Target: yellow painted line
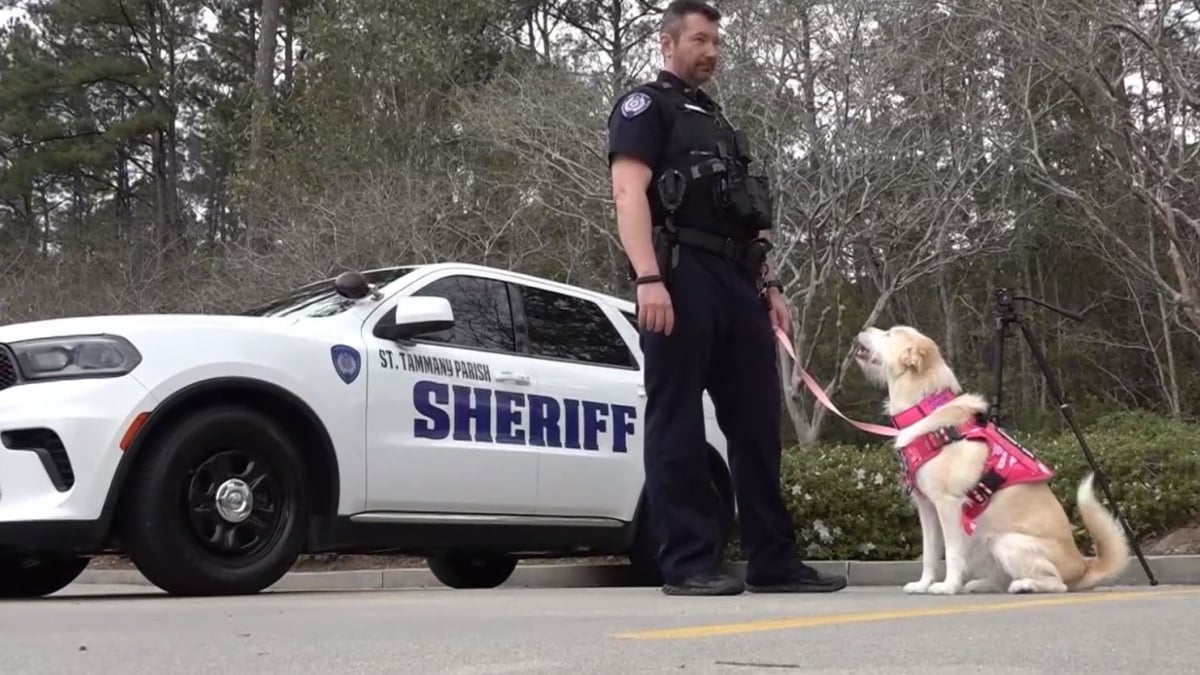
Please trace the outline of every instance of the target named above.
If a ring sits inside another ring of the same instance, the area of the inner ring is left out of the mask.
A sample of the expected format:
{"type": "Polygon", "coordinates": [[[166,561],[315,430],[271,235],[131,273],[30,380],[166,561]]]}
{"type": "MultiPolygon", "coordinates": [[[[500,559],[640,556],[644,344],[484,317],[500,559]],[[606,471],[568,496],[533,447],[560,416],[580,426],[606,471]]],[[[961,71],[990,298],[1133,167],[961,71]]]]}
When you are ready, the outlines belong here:
{"type": "Polygon", "coordinates": [[[1017,601],[879,611],[861,612],[707,625],[628,632],[613,635],[617,638],[646,640],[699,638],[725,635],[889,620],[919,618],[963,614],[974,614],[1016,609],[1083,604],[1132,599],[1200,594],[1200,587],[1177,590],[1112,592],[1099,592],[1065,595],[1017,601]]]}

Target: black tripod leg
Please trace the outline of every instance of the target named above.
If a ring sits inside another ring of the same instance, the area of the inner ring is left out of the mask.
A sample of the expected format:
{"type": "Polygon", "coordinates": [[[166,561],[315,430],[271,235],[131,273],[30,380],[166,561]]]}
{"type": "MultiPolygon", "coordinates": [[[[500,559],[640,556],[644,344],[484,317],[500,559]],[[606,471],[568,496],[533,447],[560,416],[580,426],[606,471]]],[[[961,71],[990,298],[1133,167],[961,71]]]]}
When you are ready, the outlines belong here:
{"type": "Polygon", "coordinates": [[[1158,584],[1141,550],[1129,525],[1122,514],[1116,501],[1109,490],[1106,480],[1091,452],[1081,431],[1075,422],[1069,405],[1065,402],[1065,398],[1045,356],[1030,329],[1021,319],[1017,317],[1016,321],[1036,361],[1046,380],[1047,385],[1061,412],[1077,439],[1089,464],[1092,468],[1096,478],[1111,506],[1117,519],[1121,523],[1129,538],[1130,544],[1139,560],[1152,586],[1158,584]]]}
{"type": "Polygon", "coordinates": [[[996,425],[1001,425],[1003,388],[1003,376],[1008,319],[1003,317],[998,317],[995,321],[994,333],[993,372],[993,390],[992,401],[989,413],[989,419],[996,425]]]}

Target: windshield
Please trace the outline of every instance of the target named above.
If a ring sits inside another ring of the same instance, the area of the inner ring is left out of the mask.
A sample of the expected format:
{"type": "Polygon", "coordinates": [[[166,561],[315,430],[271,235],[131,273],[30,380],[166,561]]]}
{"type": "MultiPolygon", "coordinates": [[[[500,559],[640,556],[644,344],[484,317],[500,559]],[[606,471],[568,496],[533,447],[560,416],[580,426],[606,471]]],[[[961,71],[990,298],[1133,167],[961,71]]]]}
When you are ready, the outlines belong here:
{"type": "MultiPolygon", "coordinates": [[[[354,304],[354,300],[340,296],[334,288],[334,279],[330,278],[302,287],[284,296],[274,299],[243,312],[244,316],[275,317],[290,317],[295,316],[315,318],[331,316],[343,312],[354,304]]],[[[368,283],[381,287],[413,271],[417,267],[410,266],[398,268],[362,272],[368,283]]]]}

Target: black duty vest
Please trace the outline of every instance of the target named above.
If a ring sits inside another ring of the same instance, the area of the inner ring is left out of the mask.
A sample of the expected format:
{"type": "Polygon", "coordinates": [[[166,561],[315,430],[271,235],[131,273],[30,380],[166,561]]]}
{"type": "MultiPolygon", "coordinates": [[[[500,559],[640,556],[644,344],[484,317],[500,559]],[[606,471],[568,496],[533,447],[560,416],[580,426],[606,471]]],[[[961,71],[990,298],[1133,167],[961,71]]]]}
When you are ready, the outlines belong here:
{"type": "Polygon", "coordinates": [[[675,192],[680,198],[671,223],[678,228],[691,228],[735,239],[752,239],[758,235],[739,223],[726,201],[724,191],[734,170],[744,174],[747,170],[748,148],[738,148],[739,135],[713,102],[690,96],[675,82],[662,79],[642,84],[636,88],[650,95],[663,112],[668,134],[659,163],[654,170],[648,193],[653,223],[656,227],[665,224],[668,209],[663,199],[675,192]],[[681,194],[671,188],[683,188],[681,194]]]}

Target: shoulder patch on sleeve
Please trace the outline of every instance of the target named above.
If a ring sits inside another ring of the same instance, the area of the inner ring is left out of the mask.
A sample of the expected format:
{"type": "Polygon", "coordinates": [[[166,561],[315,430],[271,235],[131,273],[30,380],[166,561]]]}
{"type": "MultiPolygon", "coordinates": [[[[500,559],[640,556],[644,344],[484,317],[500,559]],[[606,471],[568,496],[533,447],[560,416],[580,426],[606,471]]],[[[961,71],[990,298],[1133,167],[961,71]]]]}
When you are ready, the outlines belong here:
{"type": "Polygon", "coordinates": [[[622,102],[620,106],[620,111],[623,117],[627,119],[632,119],[643,112],[651,106],[651,97],[642,91],[635,91],[628,95],[622,102]]]}

